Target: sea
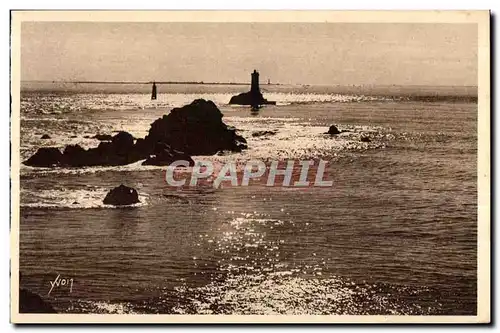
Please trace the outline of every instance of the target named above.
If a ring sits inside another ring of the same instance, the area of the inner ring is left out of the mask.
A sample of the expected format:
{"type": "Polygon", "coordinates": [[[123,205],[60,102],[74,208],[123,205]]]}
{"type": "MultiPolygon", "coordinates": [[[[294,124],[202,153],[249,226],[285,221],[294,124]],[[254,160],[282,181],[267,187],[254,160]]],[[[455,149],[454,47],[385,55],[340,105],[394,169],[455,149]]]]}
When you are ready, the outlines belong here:
{"type": "Polygon", "coordinates": [[[261,84],[263,97],[278,102],[253,113],[248,107],[229,105],[230,96],[250,90],[248,85],[220,84],[158,84],[158,100],[150,100],[151,84],[134,83],[89,83],[21,82],[21,113],[20,158],[24,161],[41,147],[63,147],[73,143],[89,149],[100,143],[91,136],[126,131],[138,138],[146,136],[152,121],[199,98],[213,101],[223,114],[223,121],[248,140],[247,151],[195,157],[220,166],[229,161],[270,160],[282,161],[327,160],[325,174],[333,186],[296,188],[258,183],[248,186],[204,186],[174,188],[165,182],[165,167],[142,166],[140,162],[117,167],[40,168],[20,166],[20,286],[38,294],[60,313],[164,314],[437,315],[475,315],[477,310],[477,87],[293,85],[261,84]],[[121,184],[136,188],[141,203],[119,208],[102,204],[107,191],[121,184]],[[344,133],[333,136],[325,134],[333,123],[344,133]],[[270,131],[275,134],[253,136],[258,131],[270,131]],[[371,142],[361,142],[363,136],[369,137],[371,142]],[[51,139],[40,139],[46,133],[51,139]]]}

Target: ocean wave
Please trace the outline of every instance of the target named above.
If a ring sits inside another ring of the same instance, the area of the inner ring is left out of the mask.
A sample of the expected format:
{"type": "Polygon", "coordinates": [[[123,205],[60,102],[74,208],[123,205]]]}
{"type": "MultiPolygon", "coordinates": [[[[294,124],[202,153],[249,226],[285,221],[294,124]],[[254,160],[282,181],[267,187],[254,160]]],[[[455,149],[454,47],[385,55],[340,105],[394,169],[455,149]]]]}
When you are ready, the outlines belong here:
{"type": "Polygon", "coordinates": [[[103,200],[110,189],[106,188],[93,188],[91,189],[58,189],[42,190],[38,191],[22,189],[21,196],[22,194],[21,207],[38,208],[53,208],[76,209],[109,208],[140,207],[147,205],[148,195],[143,193],[139,193],[139,203],[131,205],[117,207],[117,206],[103,204],[103,200]]]}
{"type": "Polygon", "coordinates": [[[108,171],[117,172],[146,171],[161,170],[165,169],[165,166],[161,166],[141,165],[145,160],[141,160],[130,164],[119,166],[104,166],[74,167],[70,168],[62,167],[49,168],[41,167],[35,167],[27,166],[23,164],[21,166],[21,175],[38,174],[66,174],[70,175],[89,174],[93,174],[103,172],[110,172],[108,171]]]}

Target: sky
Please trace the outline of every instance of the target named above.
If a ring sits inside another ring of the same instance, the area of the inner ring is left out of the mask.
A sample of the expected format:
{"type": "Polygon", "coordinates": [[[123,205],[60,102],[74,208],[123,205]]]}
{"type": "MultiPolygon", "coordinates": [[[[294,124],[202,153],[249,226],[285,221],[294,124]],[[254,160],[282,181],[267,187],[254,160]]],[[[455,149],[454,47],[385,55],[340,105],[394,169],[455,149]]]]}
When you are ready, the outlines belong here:
{"type": "Polygon", "coordinates": [[[256,69],[260,72],[261,81],[286,84],[379,85],[424,85],[477,86],[477,24],[343,23],[134,23],[112,22],[23,22],[21,28],[21,79],[25,81],[34,80],[49,81],[183,81],[226,82],[247,82],[250,78],[250,72],[256,69]]]}

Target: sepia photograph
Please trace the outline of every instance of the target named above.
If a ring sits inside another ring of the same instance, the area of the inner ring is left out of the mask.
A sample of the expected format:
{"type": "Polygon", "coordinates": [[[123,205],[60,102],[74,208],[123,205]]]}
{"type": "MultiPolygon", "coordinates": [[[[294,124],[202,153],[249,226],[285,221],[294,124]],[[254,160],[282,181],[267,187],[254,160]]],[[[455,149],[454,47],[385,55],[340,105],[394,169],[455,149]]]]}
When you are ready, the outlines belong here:
{"type": "Polygon", "coordinates": [[[216,322],[464,322],[490,322],[490,72],[489,11],[315,11],[206,12],[200,11],[11,11],[11,321],[15,323],[114,322],[163,323],[216,322]]]}

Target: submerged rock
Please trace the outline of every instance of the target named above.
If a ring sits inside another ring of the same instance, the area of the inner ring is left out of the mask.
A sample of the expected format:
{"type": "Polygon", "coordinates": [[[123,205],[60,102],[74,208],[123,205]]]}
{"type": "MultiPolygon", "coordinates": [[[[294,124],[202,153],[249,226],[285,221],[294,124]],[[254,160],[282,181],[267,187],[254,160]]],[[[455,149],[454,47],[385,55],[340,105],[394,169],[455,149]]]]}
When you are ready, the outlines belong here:
{"type": "Polygon", "coordinates": [[[37,152],[24,162],[25,165],[37,167],[49,167],[58,166],[61,160],[62,154],[58,148],[54,147],[42,147],[37,150],[37,152]]]}
{"type": "Polygon", "coordinates": [[[19,313],[57,313],[53,307],[49,303],[45,301],[37,294],[21,288],[19,288],[19,313]]]}
{"type": "Polygon", "coordinates": [[[41,139],[51,139],[51,137],[47,134],[43,134],[41,137],[41,139]]]}
{"type": "Polygon", "coordinates": [[[263,130],[265,131],[257,131],[252,133],[252,136],[255,137],[266,136],[270,135],[274,135],[278,132],[276,131],[267,131],[263,130]]]}
{"type": "Polygon", "coordinates": [[[333,135],[340,134],[341,132],[335,125],[331,125],[327,133],[328,134],[333,135]]]}
{"type": "Polygon", "coordinates": [[[103,201],[104,204],[109,205],[121,206],[124,205],[131,205],[140,202],[138,196],[138,192],[134,189],[121,184],[121,185],[109,191],[103,201]]]}

